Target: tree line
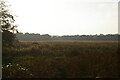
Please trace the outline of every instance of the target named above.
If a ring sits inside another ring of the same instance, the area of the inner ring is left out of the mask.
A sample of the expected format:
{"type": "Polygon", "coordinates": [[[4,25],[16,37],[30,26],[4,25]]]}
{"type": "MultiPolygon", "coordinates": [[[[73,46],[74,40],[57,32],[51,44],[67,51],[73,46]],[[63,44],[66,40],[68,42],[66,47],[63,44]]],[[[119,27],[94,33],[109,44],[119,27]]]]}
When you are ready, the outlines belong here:
{"type": "Polygon", "coordinates": [[[22,34],[24,33],[17,33],[16,36],[17,39],[21,41],[43,41],[58,40],[77,40],[86,41],[84,40],[89,41],[118,41],[118,39],[120,35],[116,34],[110,34],[104,35],[105,34],[96,35],[98,34],[94,35],[70,35],[56,36],[52,36],[48,34],[40,35],[41,34],[28,33],[22,34]]]}

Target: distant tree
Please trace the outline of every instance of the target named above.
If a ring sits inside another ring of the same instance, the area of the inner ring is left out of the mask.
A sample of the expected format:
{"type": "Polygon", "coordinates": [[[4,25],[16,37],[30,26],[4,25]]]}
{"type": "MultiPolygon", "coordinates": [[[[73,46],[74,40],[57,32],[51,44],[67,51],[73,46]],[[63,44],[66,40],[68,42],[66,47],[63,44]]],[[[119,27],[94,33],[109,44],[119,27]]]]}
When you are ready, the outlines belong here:
{"type": "Polygon", "coordinates": [[[15,28],[18,26],[14,25],[14,20],[15,22],[13,15],[12,16],[7,8],[9,7],[5,4],[7,3],[3,0],[0,0],[0,23],[1,27],[0,30],[2,33],[2,42],[3,46],[12,46],[14,41],[16,40],[16,35],[15,37],[14,31],[18,32],[15,28]]]}

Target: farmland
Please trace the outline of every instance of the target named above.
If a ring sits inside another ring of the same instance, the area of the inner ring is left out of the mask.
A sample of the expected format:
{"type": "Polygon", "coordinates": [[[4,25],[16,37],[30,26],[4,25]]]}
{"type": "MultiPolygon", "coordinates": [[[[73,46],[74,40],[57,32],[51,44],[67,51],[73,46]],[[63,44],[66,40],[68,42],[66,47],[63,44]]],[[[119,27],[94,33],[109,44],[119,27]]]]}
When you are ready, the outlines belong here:
{"type": "Polygon", "coordinates": [[[3,78],[48,78],[88,78],[95,77],[93,78],[100,77],[118,77],[118,42],[116,41],[42,41],[30,42],[20,41],[18,44],[17,42],[15,47],[4,48],[3,46],[3,68],[2,66],[3,74],[3,78]]]}

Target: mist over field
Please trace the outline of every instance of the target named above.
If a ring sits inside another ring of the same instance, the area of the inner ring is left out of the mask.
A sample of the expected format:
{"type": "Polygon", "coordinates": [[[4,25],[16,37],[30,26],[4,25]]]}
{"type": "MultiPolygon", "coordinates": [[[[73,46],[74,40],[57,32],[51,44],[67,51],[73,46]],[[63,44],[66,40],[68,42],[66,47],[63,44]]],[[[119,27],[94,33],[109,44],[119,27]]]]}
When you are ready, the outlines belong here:
{"type": "Polygon", "coordinates": [[[96,35],[98,34],[94,35],[70,35],[56,36],[52,36],[48,34],[40,35],[41,34],[29,33],[24,33],[26,34],[21,33],[17,33],[16,36],[17,39],[21,41],[49,41],[62,40],[62,41],[65,40],[73,40],[88,41],[116,41],[120,40],[118,39],[120,35],[118,34],[110,34],[104,35],[105,34],[96,35]]]}
{"type": "Polygon", "coordinates": [[[1,12],[0,21],[1,19],[0,27],[0,31],[2,34],[1,38],[2,40],[1,48],[2,54],[0,57],[2,57],[1,65],[2,69],[2,79],[15,79],[19,78],[24,79],[35,79],[52,78],[50,79],[57,78],[120,78],[120,54],[119,50],[120,46],[119,42],[120,35],[118,31],[118,18],[119,10],[118,12],[119,7],[118,0],[11,0],[7,1],[3,0],[0,0],[0,14],[1,12]],[[6,5],[8,1],[12,6],[6,5]]]}

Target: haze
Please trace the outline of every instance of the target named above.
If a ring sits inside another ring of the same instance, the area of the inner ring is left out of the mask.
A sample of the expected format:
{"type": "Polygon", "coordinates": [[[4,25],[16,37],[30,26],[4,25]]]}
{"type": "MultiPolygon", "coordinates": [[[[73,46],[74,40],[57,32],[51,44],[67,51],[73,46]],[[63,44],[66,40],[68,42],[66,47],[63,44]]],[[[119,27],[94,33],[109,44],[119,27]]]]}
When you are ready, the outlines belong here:
{"type": "Polygon", "coordinates": [[[12,14],[16,15],[19,17],[15,17],[16,23],[18,26],[18,28],[19,32],[27,33],[25,32],[34,33],[46,34],[55,35],[73,35],[92,34],[114,34],[118,33],[118,0],[77,0],[9,0],[9,3],[12,5],[10,9],[11,9],[12,14]]]}

